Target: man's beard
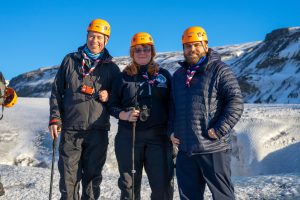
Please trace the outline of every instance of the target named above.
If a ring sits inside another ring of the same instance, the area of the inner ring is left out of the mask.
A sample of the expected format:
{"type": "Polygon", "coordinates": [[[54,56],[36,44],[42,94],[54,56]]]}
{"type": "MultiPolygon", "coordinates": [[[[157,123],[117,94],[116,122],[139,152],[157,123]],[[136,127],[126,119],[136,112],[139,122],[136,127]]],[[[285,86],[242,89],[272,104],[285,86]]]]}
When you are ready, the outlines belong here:
{"type": "Polygon", "coordinates": [[[187,63],[191,64],[189,65],[195,65],[204,55],[205,57],[205,54],[197,53],[191,53],[189,54],[184,54],[184,57],[187,63]]]}

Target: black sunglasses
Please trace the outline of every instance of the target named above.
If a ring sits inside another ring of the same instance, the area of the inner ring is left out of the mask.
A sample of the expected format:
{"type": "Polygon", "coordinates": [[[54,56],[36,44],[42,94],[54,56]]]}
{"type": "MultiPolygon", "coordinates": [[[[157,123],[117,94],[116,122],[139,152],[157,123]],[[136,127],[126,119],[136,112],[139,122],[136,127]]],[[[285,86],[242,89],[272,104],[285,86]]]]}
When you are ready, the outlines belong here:
{"type": "Polygon", "coordinates": [[[151,51],[151,47],[145,47],[143,48],[134,48],[134,52],[137,53],[142,53],[140,52],[149,53],[151,51]]]}

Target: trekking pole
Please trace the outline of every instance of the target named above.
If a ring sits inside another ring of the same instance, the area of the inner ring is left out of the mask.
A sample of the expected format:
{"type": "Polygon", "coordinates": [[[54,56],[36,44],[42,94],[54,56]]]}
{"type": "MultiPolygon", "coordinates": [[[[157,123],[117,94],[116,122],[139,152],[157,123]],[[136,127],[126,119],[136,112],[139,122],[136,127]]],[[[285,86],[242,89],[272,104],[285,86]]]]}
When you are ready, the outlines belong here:
{"type": "Polygon", "coordinates": [[[176,177],[176,160],[178,153],[179,149],[178,151],[178,146],[176,145],[172,145],[172,153],[173,167],[173,171],[172,184],[172,188],[173,186],[172,191],[174,193],[175,175],[176,177]]]}
{"type": "Polygon", "coordinates": [[[132,174],[132,200],[135,200],[134,187],[134,176],[136,172],[135,169],[135,163],[134,165],[135,159],[134,153],[135,145],[135,138],[136,126],[136,122],[133,122],[133,128],[132,143],[132,172],[131,170],[132,174]]]}
{"type": "MultiPolygon", "coordinates": [[[[134,176],[136,172],[135,167],[135,151],[134,153],[135,148],[135,144],[136,128],[136,122],[135,120],[132,124],[133,129],[132,142],[132,173],[132,199],[130,200],[135,200],[134,180],[134,176]]],[[[137,80],[137,76],[134,76],[134,79],[136,91],[134,98],[134,108],[132,110],[138,109],[139,111],[139,106],[137,98],[138,90],[137,80]]]]}
{"type": "Polygon", "coordinates": [[[56,143],[57,139],[58,138],[54,137],[52,147],[53,150],[52,155],[52,161],[51,172],[50,187],[49,196],[49,200],[53,199],[52,198],[52,189],[53,183],[54,167],[55,159],[56,143]]]}

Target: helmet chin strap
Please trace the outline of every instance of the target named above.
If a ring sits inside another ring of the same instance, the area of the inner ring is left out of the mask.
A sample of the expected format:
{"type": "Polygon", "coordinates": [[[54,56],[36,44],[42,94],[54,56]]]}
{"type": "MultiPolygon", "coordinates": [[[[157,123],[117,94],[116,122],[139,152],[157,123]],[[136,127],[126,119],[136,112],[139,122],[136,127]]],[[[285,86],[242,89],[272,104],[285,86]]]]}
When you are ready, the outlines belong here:
{"type": "Polygon", "coordinates": [[[201,44],[203,49],[206,54],[208,53],[208,50],[205,49],[207,48],[205,48],[203,43],[204,41],[202,39],[201,44]]]}
{"type": "MultiPolygon", "coordinates": [[[[197,62],[198,63],[203,57],[207,55],[208,51],[209,50],[205,48],[204,43],[206,41],[200,40],[202,41],[197,41],[200,42],[201,45],[205,53],[205,55],[200,58],[199,59],[197,62]]],[[[182,47],[184,51],[184,44],[182,44],[182,47]]],[[[192,65],[194,64],[188,63],[192,65]]]]}
{"type": "Polygon", "coordinates": [[[200,41],[202,47],[205,53],[205,55],[200,58],[198,62],[205,56],[207,55],[208,51],[207,49],[206,51],[206,47],[205,49],[203,42],[205,41],[201,40],[203,41],[200,41]]]}
{"type": "Polygon", "coordinates": [[[108,36],[106,35],[104,35],[104,44],[103,51],[105,49],[106,43],[106,38],[108,38],[108,36]]]}
{"type": "MultiPolygon", "coordinates": [[[[98,53],[100,53],[105,49],[106,45],[108,42],[107,43],[106,40],[107,37],[107,42],[109,38],[107,35],[104,35],[104,37],[103,48],[101,52],[98,53]]],[[[88,38],[85,45],[87,46],[88,40],[88,38]]]]}

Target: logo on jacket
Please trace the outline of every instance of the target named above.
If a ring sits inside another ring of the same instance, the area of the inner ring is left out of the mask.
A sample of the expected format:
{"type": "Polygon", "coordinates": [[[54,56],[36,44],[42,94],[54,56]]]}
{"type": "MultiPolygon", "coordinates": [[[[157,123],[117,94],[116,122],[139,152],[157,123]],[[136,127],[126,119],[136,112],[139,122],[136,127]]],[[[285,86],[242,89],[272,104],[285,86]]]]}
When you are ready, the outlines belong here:
{"type": "Polygon", "coordinates": [[[166,84],[167,80],[166,77],[161,74],[158,74],[155,80],[157,81],[157,87],[162,87],[167,88],[167,82],[166,84]]]}

